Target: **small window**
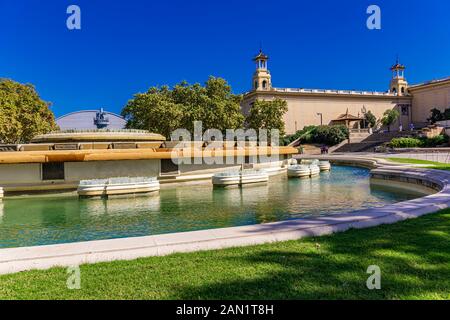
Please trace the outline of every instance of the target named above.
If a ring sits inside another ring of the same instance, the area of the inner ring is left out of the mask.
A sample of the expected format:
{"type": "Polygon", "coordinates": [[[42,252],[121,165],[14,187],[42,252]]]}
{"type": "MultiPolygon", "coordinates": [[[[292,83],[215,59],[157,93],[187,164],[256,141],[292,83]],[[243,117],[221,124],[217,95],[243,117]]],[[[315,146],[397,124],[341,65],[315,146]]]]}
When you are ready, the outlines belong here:
{"type": "Polygon", "coordinates": [[[267,87],[267,82],[265,79],[262,83],[263,90],[264,89],[267,87]]]}
{"type": "Polygon", "coordinates": [[[254,84],[255,89],[258,89],[258,83],[256,80],[254,84]]]}
{"type": "Polygon", "coordinates": [[[409,105],[402,105],[401,108],[401,114],[404,116],[409,116],[409,105]]]}
{"type": "Polygon", "coordinates": [[[50,162],[48,163],[43,163],[42,166],[42,180],[64,180],[65,178],[64,162],[50,162]]]}
{"type": "Polygon", "coordinates": [[[393,88],[392,91],[393,93],[397,93],[397,92],[396,88],[393,88]]]}

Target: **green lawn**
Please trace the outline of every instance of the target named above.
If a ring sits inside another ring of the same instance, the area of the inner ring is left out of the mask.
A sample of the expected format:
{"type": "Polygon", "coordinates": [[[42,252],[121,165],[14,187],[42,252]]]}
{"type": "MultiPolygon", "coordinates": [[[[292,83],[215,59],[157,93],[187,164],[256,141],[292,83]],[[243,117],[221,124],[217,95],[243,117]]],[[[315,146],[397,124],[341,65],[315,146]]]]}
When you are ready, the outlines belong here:
{"type": "Polygon", "coordinates": [[[414,164],[423,165],[423,167],[428,168],[442,170],[450,171],[450,164],[443,163],[430,161],[426,160],[413,159],[409,158],[386,158],[386,160],[393,162],[407,164],[414,164]]]}
{"type": "Polygon", "coordinates": [[[120,261],[81,266],[82,281],[80,290],[69,290],[65,288],[67,274],[62,268],[0,276],[0,299],[238,299],[450,299],[450,210],[394,224],[314,238],[256,246],[146,258],[130,261],[120,261]],[[382,290],[371,290],[366,289],[367,269],[368,265],[378,265],[382,272],[382,290]]]}
{"type": "Polygon", "coordinates": [[[438,165],[436,166],[446,165],[443,163],[430,161],[426,160],[422,160],[409,158],[386,158],[386,160],[393,162],[407,164],[411,164],[430,165],[438,165]]]}

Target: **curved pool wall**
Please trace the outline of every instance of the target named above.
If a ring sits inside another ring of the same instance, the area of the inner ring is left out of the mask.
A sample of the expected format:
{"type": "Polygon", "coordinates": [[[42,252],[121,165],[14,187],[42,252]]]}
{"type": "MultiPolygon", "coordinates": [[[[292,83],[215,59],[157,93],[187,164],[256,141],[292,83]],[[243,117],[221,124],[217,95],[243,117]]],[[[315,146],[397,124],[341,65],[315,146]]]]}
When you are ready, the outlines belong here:
{"type": "Polygon", "coordinates": [[[20,248],[0,249],[0,273],[8,273],[31,269],[43,269],[55,266],[65,266],[123,259],[132,259],[145,256],[164,255],[176,252],[184,252],[213,249],[297,239],[307,236],[315,236],[348,230],[350,228],[363,228],[413,218],[449,207],[450,191],[449,183],[450,179],[450,172],[425,169],[415,169],[402,166],[387,166],[379,160],[373,159],[328,157],[329,161],[343,163],[348,160],[354,165],[379,167],[371,172],[388,180],[407,180],[437,188],[440,192],[421,198],[388,205],[378,208],[373,208],[358,210],[353,212],[327,216],[314,216],[271,223],[225,228],[117,239],[92,241],[20,248]]]}

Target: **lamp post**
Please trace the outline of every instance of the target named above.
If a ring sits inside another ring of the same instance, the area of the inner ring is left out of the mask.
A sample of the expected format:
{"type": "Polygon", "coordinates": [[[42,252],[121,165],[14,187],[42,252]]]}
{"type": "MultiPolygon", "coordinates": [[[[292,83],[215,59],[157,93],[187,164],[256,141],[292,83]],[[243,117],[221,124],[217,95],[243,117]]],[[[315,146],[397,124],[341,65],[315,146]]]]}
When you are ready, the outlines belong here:
{"type": "Polygon", "coordinates": [[[323,114],[321,113],[317,113],[317,116],[320,116],[320,123],[322,127],[323,124],[323,114]]]}

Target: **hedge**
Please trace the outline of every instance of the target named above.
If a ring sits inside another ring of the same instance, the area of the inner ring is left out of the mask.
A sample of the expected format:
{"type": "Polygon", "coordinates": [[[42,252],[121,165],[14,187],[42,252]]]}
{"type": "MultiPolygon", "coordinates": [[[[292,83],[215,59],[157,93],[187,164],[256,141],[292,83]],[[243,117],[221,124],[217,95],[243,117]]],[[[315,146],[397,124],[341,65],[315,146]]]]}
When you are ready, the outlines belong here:
{"type": "Polygon", "coordinates": [[[390,141],[389,146],[393,148],[411,148],[430,147],[434,147],[448,143],[449,137],[445,135],[441,135],[431,138],[427,138],[423,137],[419,138],[395,138],[390,141]]]}
{"type": "Polygon", "coordinates": [[[339,125],[327,126],[324,125],[320,126],[307,126],[302,129],[298,131],[293,135],[287,136],[283,139],[282,144],[286,145],[300,138],[300,142],[304,144],[306,143],[311,144],[324,144],[332,146],[340,143],[346,139],[348,139],[349,131],[347,127],[343,125],[339,125]]]}

